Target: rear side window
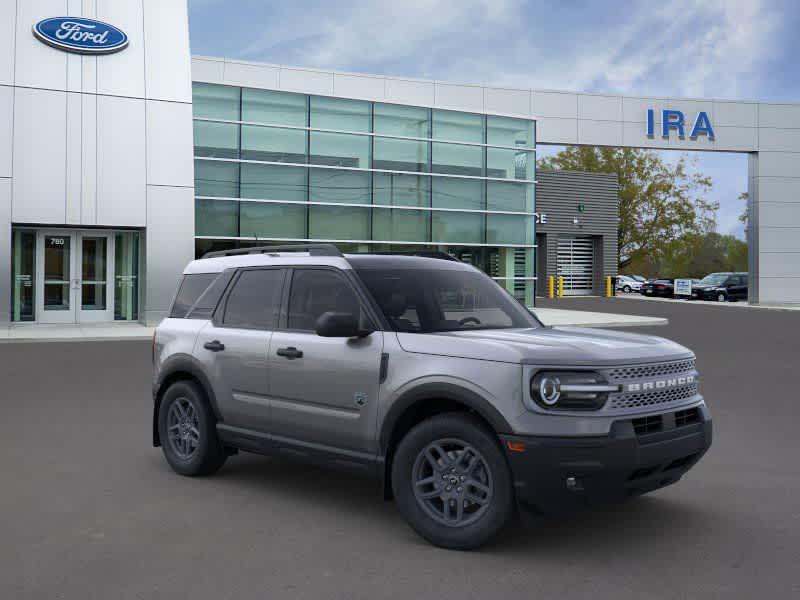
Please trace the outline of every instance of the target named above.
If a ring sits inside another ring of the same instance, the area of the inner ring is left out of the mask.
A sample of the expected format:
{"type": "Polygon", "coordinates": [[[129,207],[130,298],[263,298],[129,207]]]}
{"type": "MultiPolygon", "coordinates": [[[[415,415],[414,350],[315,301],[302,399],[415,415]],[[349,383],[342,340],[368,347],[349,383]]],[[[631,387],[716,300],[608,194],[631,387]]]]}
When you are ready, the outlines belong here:
{"type": "Polygon", "coordinates": [[[354,291],[344,279],[333,271],[318,269],[296,269],[293,274],[288,310],[288,317],[287,328],[291,330],[314,331],[317,319],[324,313],[328,311],[350,313],[362,322],[363,317],[359,300],[354,291]]]}
{"type": "Polygon", "coordinates": [[[243,270],[234,283],[226,301],[222,321],[222,326],[247,329],[263,329],[267,330],[275,328],[280,304],[284,271],[280,269],[243,270]]]}
{"type": "Polygon", "coordinates": [[[192,306],[215,279],[218,277],[219,273],[186,274],[182,281],[171,311],[170,317],[175,318],[185,318],[189,310],[192,306]]]}

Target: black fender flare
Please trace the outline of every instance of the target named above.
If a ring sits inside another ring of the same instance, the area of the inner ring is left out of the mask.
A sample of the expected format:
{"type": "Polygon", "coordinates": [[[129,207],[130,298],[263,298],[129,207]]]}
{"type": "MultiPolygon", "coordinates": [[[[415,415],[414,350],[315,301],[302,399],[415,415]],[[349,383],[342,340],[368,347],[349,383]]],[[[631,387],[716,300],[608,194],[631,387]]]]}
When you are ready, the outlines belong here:
{"type": "Polygon", "coordinates": [[[395,400],[383,420],[379,438],[379,446],[381,455],[386,456],[389,450],[389,444],[396,426],[402,415],[416,404],[435,399],[450,400],[464,405],[479,415],[499,434],[512,432],[512,427],[499,411],[487,399],[475,392],[459,385],[443,382],[431,382],[419,385],[405,392],[395,400]]]}
{"type": "Polygon", "coordinates": [[[199,361],[190,355],[186,354],[176,354],[171,356],[161,365],[158,377],[153,387],[153,446],[160,446],[158,427],[158,415],[161,399],[165,390],[164,384],[178,373],[184,373],[190,376],[200,384],[206,394],[213,412],[218,421],[222,421],[214,391],[199,361]]]}

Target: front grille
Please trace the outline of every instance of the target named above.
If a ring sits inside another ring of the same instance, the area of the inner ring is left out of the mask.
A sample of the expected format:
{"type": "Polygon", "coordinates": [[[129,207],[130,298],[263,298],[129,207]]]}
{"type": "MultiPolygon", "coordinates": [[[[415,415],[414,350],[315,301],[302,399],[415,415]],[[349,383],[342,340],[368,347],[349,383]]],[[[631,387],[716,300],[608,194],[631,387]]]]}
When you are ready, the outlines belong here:
{"type": "Polygon", "coordinates": [[[663,420],[661,415],[652,415],[649,416],[633,419],[632,424],[637,435],[644,435],[661,431],[663,424],[663,420]]]}
{"type": "Polygon", "coordinates": [[[695,370],[695,359],[687,359],[687,360],[656,364],[614,368],[607,372],[609,377],[614,380],[643,379],[659,376],[677,374],[695,370]]]}
{"type": "Polygon", "coordinates": [[[607,408],[613,410],[641,408],[665,404],[690,398],[698,393],[698,387],[695,383],[680,388],[656,390],[629,394],[623,394],[612,396],[609,401],[607,408]]]}

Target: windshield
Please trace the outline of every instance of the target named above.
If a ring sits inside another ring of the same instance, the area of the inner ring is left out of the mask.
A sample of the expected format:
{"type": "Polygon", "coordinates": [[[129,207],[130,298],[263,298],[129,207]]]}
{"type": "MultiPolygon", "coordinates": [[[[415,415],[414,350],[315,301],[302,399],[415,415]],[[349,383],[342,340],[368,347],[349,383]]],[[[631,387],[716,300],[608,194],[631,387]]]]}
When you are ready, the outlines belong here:
{"type": "Polygon", "coordinates": [[[703,278],[700,282],[700,284],[709,285],[719,285],[723,283],[727,279],[728,275],[719,273],[712,273],[703,278]]]}
{"type": "Polygon", "coordinates": [[[430,333],[484,329],[530,328],[540,326],[539,322],[519,303],[486,275],[473,270],[401,269],[391,270],[357,269],[358,273],[385,315],[396,331],[416,333],[430,333]]]}

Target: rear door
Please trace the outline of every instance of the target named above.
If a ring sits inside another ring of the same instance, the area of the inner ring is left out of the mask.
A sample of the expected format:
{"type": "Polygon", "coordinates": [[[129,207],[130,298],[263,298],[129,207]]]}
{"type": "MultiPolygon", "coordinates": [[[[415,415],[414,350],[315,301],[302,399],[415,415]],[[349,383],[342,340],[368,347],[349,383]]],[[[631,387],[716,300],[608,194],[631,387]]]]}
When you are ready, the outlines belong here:
{"type": "Polygon", "coordinates": [[[373,454],[375,449],[376,421],[383,335],[380,330],[362,338],[329,338],[318,336],[314,331],[317,318],[326,311],[351,312],[359,316],[364,324],[374,327],[362,295],[348,278],[339,269],[315,268],[294,268],[281,322],[281,328],[272,335],[269,357],[272,431],[289,446],[305,443],[318,444],[328,448],[373,454]]]}
{"type": "Polygon", "coordinates": [[[268,397],[269,379],[268,348],[273,331],[277,323],[286,271],[280,268],[241,269],[234,277],[225,296],[215,311],[213,319],[199,333],[196,344],[195,354],[204,364],[215,393],[219,410],[226,424],[265,432],[269,428],[270,414],[268,397]]]}

